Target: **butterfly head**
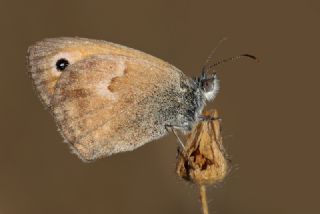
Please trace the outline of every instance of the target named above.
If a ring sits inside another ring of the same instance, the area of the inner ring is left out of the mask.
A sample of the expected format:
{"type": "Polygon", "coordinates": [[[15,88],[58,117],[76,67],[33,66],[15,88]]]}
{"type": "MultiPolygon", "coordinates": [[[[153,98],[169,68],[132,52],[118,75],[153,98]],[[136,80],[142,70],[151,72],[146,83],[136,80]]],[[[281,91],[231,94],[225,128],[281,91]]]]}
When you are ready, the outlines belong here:
{"type": "Polygon", "coordinates": [[[216,96],[219,90],[219,81],[217,77],[216,73],[215,73],[208,75],[204,70],[201,74],[201,76],[197,79],[199,88],[200,88],[204,96],[207,101],[212,101],[216,96]]]}

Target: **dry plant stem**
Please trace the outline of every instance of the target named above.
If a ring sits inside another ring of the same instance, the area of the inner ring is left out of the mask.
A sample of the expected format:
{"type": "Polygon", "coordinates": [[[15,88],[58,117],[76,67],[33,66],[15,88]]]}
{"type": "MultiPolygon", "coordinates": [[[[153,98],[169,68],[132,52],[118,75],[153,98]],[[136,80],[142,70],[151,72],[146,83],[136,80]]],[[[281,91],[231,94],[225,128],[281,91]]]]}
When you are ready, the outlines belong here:
{"type": "Polygon", "coordinates": [[[200,197],[201,203],[203,214],[209,214],[207,201],[206,192],[206,186],[204,185],[200,185],[199,187],[200,193],[200,197]]]}

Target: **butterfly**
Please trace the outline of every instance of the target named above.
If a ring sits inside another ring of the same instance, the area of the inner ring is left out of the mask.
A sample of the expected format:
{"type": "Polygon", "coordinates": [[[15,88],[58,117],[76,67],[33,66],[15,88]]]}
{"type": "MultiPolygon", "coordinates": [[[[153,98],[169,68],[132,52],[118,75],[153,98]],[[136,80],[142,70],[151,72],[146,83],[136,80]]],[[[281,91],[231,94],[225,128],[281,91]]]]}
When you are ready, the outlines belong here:
{"type": "Polygon", "coordinates": [[[207,101],[212,101],[215,97],[219,88],[218,80],[215,72],[209,73],[214,65],[204,67],[198,78],[191,78],[185,75],[182,71],[170,64],[160,59],[140,51],[127,47],[109,42],[83,38],[73,38],[63,37],[45,39],[36,43],[28,48],[27,59],[28,72],[33,82],[34,87],[44,105],[53,115],[59,131],[74,153],[84,161],[89,161],[121,152],[130,151],[167,134],[169,130],[180,130],[184,132],[190,131],[196,122],[202,119],[201,113],[207,101]]]}

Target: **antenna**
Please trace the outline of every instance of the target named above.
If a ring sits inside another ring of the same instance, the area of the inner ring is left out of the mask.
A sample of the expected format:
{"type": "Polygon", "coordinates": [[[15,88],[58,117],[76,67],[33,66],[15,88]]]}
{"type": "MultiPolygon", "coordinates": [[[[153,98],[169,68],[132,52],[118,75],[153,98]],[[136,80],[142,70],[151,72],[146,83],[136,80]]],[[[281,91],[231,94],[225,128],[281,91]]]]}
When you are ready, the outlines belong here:
{"type": "Polygon", "coordinates": [[[230,61],[234,61],[239,59],[242,58],[247,58],[252,59],[258,62],[259,62],[258,58],[256,56],[248,54],[240,54],[242,55],[235,56],[221,60],[215,63],[210,65],[211,66],[208,66],[206,71],[210,71],[213,68],[217,66],[225,63],[230,61]]]}
{"type": "Polygon", "coordinates": [[[241,58],[248,58],[256,61],[259,62],[258,58],[256,56],[249,54],[243,54],[224,59],[221,60],[212,64],[211,65],[211,61],[218,48],[223,42],[227,40],[226,36],[225,38],[224,36],[218,43],[214,49],[211,52],[205,62],[202,68],[202,75],[204,79],[206,78],[206,74],[212,70],[213,68],[217,66],[225,63],[231,61],[235,61],[241,58]]]}
{"type": "Polygon", "coordinates": [[[227,37],[223,37],[218,43],[215,48],[211,51],[204,64],[202,68],[203,73],[204,72],[206,71],[208,66],[212,59],[212,58],[216,52],[218,48],[223,42],[227,40],[227,37]]]}

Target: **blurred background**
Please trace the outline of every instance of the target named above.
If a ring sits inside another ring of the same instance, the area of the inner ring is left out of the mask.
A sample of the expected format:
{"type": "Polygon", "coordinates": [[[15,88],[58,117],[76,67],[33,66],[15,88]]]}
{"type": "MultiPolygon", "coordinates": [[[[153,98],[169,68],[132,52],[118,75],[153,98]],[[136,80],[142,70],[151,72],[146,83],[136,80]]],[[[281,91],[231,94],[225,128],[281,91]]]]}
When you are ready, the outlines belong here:
{"type": "Polygon", "coordinates": [[[232,158],[233,170],[222,184],[208,189],[209,207],[211,213],[222,214],[302,214],[320,214],[319,195],[320,190],[319,153],[320,149],[319,132],[319,98],[320,2],[315,0],[293,1],[257,1],[251,0],[233,1],[149,0],[123,1],[119,0],[61,1],[30,0],[26,1],[0,0],[1,51],[0,56],[1,75],[0,82],[1,91],[0,120],[1,137],[0,148],[0,214],[76,213],[80,214],[95,213],[123,214],[130,213],[176,214],[201,213],[197,187],[180,180],[175,173],[176,139],[171,135],[144,146],[135,151],[112,156],[89,164],[82,163],[75,155],[70,154],[68,146],[64,144],[49,113],[45,111],[34,91],[26,73],[25,58],[27,47],[36,41],[47,37],[76,36],[107,40],[141,50],[170,62],[190,76],[198,76],[203,63],[210,52],[223,37],[229,38],[217,51],[216,60],[248,52],[259,57],[261,62],[257,63],[244,59],[217,67],[221,83],[221,92],[209,108],[217,108],[223,120],[223,130],[224,142],[232,158]]]}

